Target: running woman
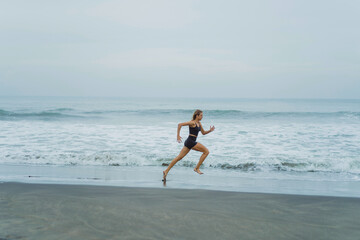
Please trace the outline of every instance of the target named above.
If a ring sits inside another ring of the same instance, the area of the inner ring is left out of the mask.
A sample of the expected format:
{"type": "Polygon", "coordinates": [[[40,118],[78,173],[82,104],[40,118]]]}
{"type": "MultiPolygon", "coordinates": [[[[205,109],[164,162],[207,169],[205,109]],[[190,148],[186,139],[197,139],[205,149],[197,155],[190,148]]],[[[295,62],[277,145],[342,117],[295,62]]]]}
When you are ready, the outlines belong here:
{"type": "Polygon", "coordinates": [[[188,154],[191,149],[198,151],[203,152],[197,165],[193,170],[199,174],[203,174],[199,169],[201,165],[205,159],[209,154],[209,150],[205,146],[200,143],[196,141],[199,130],[204,135],[205,135],[215,130],[214,126],[210,127],[210,130],[206,131],[203,128],[200,121],[202,120],[203,116],[203,112],[200,110],[196,110],[193,115],[192,120],[187,122],[181,123],[178,124],[177,135],[177,140],[179,143],[182,142],[182,138],[180,136],[180,131],[182,126],[189,126],[189,134],[188,138],[184,141],[184,146],[178,156],[173,159],[166,170],[163,173],[163,181],[166,181],[166,177],[171,168],[179,161],[188,154]]]}

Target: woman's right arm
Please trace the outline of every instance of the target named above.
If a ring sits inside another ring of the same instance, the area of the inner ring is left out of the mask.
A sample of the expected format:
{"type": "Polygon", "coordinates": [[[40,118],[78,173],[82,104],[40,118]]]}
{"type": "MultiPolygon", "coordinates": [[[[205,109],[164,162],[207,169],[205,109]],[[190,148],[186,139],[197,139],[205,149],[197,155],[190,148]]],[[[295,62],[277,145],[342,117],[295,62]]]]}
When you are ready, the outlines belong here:
{"type": "Polygon", "coordinates": [[[177,134],[177,140],[180,144],[181,140],[180,131],[182,126],[192,125],[192,121],[188,121],[188,122],[179,123],[178,125],[177,134]]]}

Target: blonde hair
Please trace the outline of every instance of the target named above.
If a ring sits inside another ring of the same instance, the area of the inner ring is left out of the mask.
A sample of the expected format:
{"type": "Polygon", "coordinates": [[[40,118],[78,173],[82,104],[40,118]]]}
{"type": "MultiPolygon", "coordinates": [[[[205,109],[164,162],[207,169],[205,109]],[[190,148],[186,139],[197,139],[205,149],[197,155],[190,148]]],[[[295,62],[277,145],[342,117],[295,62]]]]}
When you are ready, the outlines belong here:
{"type": "Polygon", "coordinates": [[[197,118],[195,117],[199,115],[203,112],[201,110],[197,109],[194,113],[192,119],[193,120],[194,120],[197,118]]]}

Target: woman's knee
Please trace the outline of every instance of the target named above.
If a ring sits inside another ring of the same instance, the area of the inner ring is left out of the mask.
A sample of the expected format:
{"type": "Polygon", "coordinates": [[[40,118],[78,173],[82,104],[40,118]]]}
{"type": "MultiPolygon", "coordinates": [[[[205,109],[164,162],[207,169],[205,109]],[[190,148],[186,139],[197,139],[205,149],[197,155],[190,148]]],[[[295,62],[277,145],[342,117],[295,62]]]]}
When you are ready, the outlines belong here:
{"type": "Polygon", "coordinates": [[[208,149],[205,149],[205,151],[203,153],[207,155],[209,155],[209,153],[210,153],[208,149]]]}
{"type": "Polygon", "coordinates": [[[186,154],[179,154],[176,158],[177,161],[179,161],[184,158],[186,154]]]}

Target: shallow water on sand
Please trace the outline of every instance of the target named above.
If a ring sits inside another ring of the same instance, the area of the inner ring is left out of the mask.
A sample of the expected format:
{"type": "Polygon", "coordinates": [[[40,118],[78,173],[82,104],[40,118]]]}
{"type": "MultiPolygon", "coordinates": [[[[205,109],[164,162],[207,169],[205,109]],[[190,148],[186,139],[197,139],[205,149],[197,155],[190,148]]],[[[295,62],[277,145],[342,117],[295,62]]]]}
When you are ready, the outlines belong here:
{"type": "Polygon", "coordinates": [[[335,196],[360,197],[360,182],[349,179],[345,182],[341,176],[340,179],[331,178],[325,174],[322,176],[318,174],[316,180],[312,174],[313,173],[281,174],[277,176],[272,173],[259,175],[252,173],[247,173],[236,171],[226,171],[219,169],[203,168],[204,175],[199,175],[192,170],[186,167],[175,167],[169,172],[166,183],[162,182],[162,171],[167,167],[155,167],[157,166],[140,167],[87,166],[40,166],[6,165],[2,164],[0,167],[0,182],[48,183],[95,185],[114,186],[141,187],[163,188],[186,189],[201,189],[242,192],[276,193],[293,194],[335,196]]]}

